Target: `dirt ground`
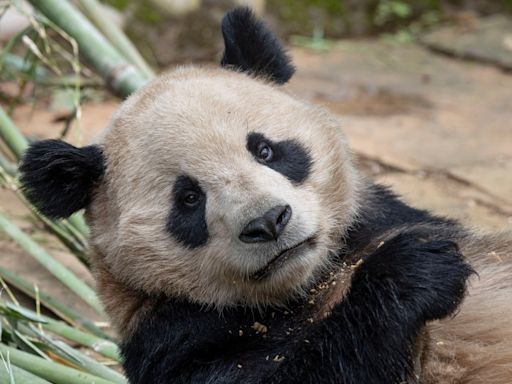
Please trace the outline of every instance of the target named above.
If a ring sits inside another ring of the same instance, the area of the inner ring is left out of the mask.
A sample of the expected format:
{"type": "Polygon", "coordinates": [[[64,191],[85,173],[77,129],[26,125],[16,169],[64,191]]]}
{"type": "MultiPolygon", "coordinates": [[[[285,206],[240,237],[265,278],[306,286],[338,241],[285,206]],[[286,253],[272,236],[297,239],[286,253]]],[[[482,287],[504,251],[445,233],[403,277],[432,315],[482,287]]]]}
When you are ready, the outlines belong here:
{"type": "MultiPolygon", "coordinates": [[[[359,164],[366,172],[379,181],[389,185],[407,201],[419,207],[456,218],[480,231],[512,230],[512,75],[493,65],[465,61],[438,54],[420,45],[400,45],[371,40],[339,43],[329,51],[316,51],[303,48],[291,48],[298,72],[287,88],[298,96],[324,106],[339,115],[359,164]]],[[[14,244],[0,234],[0,264],[22,274],[72,307],[83,308],[64,287],[59,286],[47,272],[14,244]]],[[[29,214],[10,192],[2,190],[0,194],[0,206],[24,228],[33,232],[57,258],[92,284],[89,273],[54,242],[44,237],[43,232],[28,218],[29,214]]],[[[21,106],[14,111],[14,120],[26,135],[35,138],[58,137],[63,128],[63,123],[55,121],[56,113],[41,107],[21,106]]],[[[68,136],[68,141],[85,144],[104,127],[119,102],[112,100],[99,103],[84,104],[79,128],[74,126],[68,136]]]]}

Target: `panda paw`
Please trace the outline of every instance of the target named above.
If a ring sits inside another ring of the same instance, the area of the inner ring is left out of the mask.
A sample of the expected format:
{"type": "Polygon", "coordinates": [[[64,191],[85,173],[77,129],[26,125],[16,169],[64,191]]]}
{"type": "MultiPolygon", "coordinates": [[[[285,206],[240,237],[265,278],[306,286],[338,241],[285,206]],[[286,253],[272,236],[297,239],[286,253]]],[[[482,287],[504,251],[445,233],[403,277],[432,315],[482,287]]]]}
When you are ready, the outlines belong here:
{"type": "Polygon", "coordinates": [[[454,313],[465,296],[467,279],[474,271],[464,260],[456,244],[450,241],[428,240],[413,234],[400,234],[382,245],[364,261],[355,273],[352,287],[372,287],[365,293],[371,292],[378,295],[377,300],[385,307],[389,306],[385,303],[396,304],[396,307],[410,318],[424,322],[444,318],[454,313]]]}

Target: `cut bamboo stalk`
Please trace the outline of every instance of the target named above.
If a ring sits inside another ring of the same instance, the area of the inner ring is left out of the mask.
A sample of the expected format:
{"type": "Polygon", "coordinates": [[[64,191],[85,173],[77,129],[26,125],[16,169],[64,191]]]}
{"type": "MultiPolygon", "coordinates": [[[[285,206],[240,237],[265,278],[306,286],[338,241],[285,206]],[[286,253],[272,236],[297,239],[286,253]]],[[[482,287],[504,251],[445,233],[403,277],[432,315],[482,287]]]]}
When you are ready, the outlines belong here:
{"type": "Polygon", "coordinates": [[[127,60],[138,67],[147,78],[151,78],[154,77],[154,73],[140,54],[133,44],[119,27],[109,19],[105,17],[105,13],[100,4],[97,0],[79,0],[79,3],[89,18],[104,35],[118,50],[127,60]]]}
{"type": "Polygon", "coordinates": [[[92,384],[113,384],[112,382],[87,373],[76,370],[54,362],[43,359],[26,352],[24,352],[0,343],[0,352],[5,356],[9,355],[9,359],[13,364],[55,384],[92,384]]]}
{"type": "MultiPolygon", "coordinates": [[[[110,337],[92,322],[84,317],[73,309],[68,307],[40,290],[37,293],[38,298],[42,304],[60,318],[72,325],[86,330],[103,339],[110,339],[110,337]]],[[[0,266],[0,275],[5,281],[18,289],[35,300],[36,299],[36,292],[34,286],[16,274],[0,266]]]]}
{"type": "Polygon", "coordinates": [[[87,62],[107,83],[119,96],[126,97],[147,82],[147,80],[140,70],[126,60],[83,14],[81,14],[71,2],[60,0],[28,0],[37,10],[46,16],[49,20],[60,28],[70,36],[75,39],[78,44],[81,54],[87,62]]]}
{"type": "Polygon", "coordinates": [[[22,231],[0,212],[0,229],[10,236],[15,241],[60,281],[79,296],[84,301],[92,307],[95,311],[104,316],[102,307],[94,291],[82,281],[72,272],[51,256],[30,237],[22,231]]]}

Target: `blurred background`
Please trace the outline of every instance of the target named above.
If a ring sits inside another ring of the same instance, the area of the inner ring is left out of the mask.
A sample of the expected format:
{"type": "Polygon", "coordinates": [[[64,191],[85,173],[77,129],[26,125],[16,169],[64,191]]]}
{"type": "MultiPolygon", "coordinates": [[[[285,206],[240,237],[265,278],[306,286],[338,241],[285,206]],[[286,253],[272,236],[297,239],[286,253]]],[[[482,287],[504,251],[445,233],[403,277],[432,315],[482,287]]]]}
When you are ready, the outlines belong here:
{"type": "MultiPolygon", "coordinates": [[[[359,165],[365,173],[388,185],[414,205],[462,220],[467,225],[485,231],[512,230],[512,0],[147,0],[0,0],[0,183],[0,284],[30,310],[38,301],[44,313],[104,341],[112,336],[95,298],[78,300],[74,295],[81,290],[54,272],[62,268],[73,273],[73,278],[89,287],[94,286],[86,263],[87,230],[80,215],[67,221],[52,222],[36,214],[19,194],[15,166],[28,141],[45,138],[61,138],[76,145],[85,145],[105,126],[121,100],[154,75],[185,64],[217,65],[223,50],[220,25],[223,14],[233,6],[250,5],[285,42],[298,70],[286,89],[297,96],[324,107],[339,115],[359,165]],[[83,328],[84,318],[93,325],[83,328]]],[[[124,382],[102,366],[119,372],[116,353],[107,351],[99,356],[82,340],[54,332],[52,336],[75,349],[66,353],[34,332],[21,334],[38,347],[36,351],[15,333],[20,329],[12,325],[12,317],[30,324],[39,322],[2,301],[6,295],[0,297],[0,320],[12,327],[0,333],[2,343],[29,352],[115,382],[124,382]],[[85,368],[83,355],[70,359],[76,351],[96,359],[85,368]]],[[[24,357],[12,364],[30,372],[30,366],[23,366],[24,357]]],[[[50,382],[59,382],[57,378],[36,373],[50,382]]],[[[0,343],[0,356],[5,354],[0,343]]]]}

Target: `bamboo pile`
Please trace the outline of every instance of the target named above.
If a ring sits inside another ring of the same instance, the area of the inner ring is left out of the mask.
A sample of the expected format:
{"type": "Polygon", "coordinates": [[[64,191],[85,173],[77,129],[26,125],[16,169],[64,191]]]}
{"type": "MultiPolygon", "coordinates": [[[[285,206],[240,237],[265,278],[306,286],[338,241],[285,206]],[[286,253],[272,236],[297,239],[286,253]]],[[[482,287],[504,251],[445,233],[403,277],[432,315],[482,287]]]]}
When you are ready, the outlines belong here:
{"type": "MultiPolygon", "coordinates": [[[[120,369],[121,358],[117,346],[108,331],[75,310],[68,307],[24,278],[0,266],[0,357],[0,383],[33,384],[53,383],[58,384],[107,384],[127,382],[120,369]],[[33,308],[21,306],[12,290],[13,287],[32,298],[35,304],[33,308]],[[41,307],[52,313],[52,317],[41,314],[41,307]]],[[[104,86],[120,97],[126,97],[152,77],[154,73],[121,30],[104,18],[98,0],[77,0],[74,4],[68,0],[28,0],[34,9],[23,9],[32,24],[31,28],[25,30],[13,38],[26,42],[42,63],[33,66],[9,52],[13,44],[6,44],[0,55],[0,65],[28,75],[30,80],[36,83],[45,82],[67,83],[79,89],[81,85],[80,66],[83,60],[87,68],[101,78],[104,86]],[[47,29],[51,29],[69,43],[68,51],[62,51],[62,55],[69,57],[77,76],[68,77],[59,72],[59,68],[38,54],[45,48],[38,48],[30,37],[35,34],[42,37],[47,29]],[[49,72],[57,74],[53,79],[49,72]]],[[[28,203],[20,191],[17,176],[17,165],[28,145],[28,141],[21,133],[4,109],[0,108],[0,182],[2,187],[11,189],[30,210],[34,218],[54,236],[84,265],[88,266],[86,254],[88,230],[82,215],[76,214],[66,220],[53,221],[45,217],[28,203]]],[[[24,231],[0,209],[0,232],[16,243],[46,269],[75,296],[96,312],[104,324],[107,320],[94,290],[54,257],[32,236],[24,231]]],[[[19,1],[11,0],[11,6],[21,8],[19,1]]]]}

